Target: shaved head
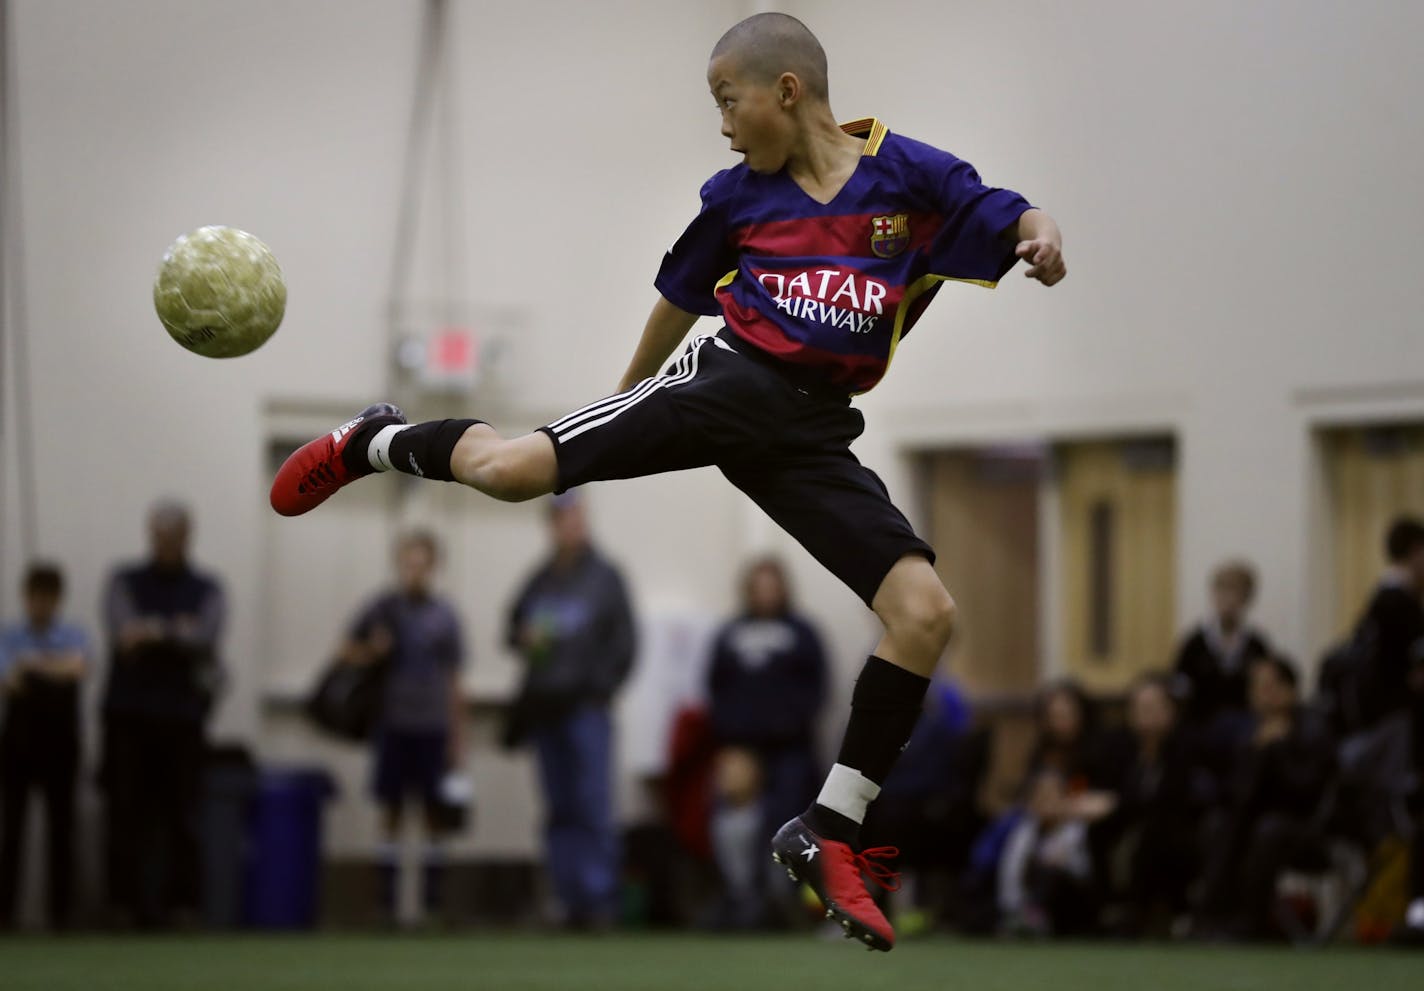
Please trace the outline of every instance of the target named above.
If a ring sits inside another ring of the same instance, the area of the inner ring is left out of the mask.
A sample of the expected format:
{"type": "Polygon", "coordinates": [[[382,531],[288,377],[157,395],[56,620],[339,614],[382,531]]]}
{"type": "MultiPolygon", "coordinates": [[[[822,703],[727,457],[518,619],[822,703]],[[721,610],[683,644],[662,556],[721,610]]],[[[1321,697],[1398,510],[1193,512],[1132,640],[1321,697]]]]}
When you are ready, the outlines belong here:
{"type": "Polygon", "coordinates": [[[799,20],[786,14],[770,12],[753,15],[739,22],[726,32],[713,49],[711,59],[730,56],[739,68],[757,81],[770,84],[784,73],[792,73],[798,78],[809,96],[822,101],[828,100],[827,59],[823,48],[811,31],[799,20]]]}

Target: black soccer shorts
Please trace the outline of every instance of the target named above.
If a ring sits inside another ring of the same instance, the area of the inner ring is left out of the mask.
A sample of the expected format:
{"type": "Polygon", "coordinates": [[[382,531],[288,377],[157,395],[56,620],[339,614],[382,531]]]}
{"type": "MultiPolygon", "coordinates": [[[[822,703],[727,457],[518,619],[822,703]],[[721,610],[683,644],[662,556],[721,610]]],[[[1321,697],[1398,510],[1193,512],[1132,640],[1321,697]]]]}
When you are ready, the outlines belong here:
{"type": "Polygon", "coordinates": [[[698,337],[665,373],[645,380],[626,391],[592,403],[540,429],[554,440],[558,461],[558,492],[590,482],[635,477],[713,465],[869,606],[884,577],[900,558],[910,553],[934,561],[934,554],[892,502],[882,481],[850,452],[849,445],[864,429],[863,417],[844,396],[816,394],[796,386],[768,355],[746,353],[751,347],[724,330],[719,335],[698,337]]]}

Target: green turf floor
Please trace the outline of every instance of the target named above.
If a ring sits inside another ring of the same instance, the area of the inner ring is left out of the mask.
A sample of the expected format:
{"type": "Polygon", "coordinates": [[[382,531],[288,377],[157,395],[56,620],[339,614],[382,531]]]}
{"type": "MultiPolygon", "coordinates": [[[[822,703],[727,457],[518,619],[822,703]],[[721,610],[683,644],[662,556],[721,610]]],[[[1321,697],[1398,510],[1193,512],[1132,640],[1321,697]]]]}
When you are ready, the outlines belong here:
{"type": "Polygon", "coordinates": [[[1378,950],[1293,951],[1288,949],[970,943],[933,939],[907,942],[888,955],[868,952],[843,941],[825,942],[815,937],[707,938],[680,936],[619,936],[585,938],[481,935],[475,936],[383,936],[0,939],[0,987],[7,991],[245,991],[259,989],[318,991],[563,991],[730,991],[858,989],[1001,991],[1249,991],[1266,988],[1293,991],[1419,991],[1424,988],[1424,955],[1378,950]]]}

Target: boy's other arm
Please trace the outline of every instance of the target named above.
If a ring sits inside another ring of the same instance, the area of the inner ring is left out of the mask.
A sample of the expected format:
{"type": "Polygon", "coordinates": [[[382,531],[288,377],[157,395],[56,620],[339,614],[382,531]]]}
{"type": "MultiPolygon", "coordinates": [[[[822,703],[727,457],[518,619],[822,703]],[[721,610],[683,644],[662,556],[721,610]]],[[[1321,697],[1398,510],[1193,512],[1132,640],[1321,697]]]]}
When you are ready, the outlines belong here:
{"type": "Polygon", "coordinates": [[[625,391],[635,384],[658,373],[679,343],[684,339],[698,318],[697,314],[687,312],[669,302],[666,298],[659,297],[650,314],[632,359],[618,386],[617,392],[625,391]]]}
{"type": "Polygon", "coordinates": [[[1066,276],[1066,267],[1062,254],[1062,235],[1056,223],[1045,211],[1035,208],[1025,211],[1006,233],[1017,241],[1015,254],[1031,266],[1025,273],[1027,277],[1037,279],[1046,286],[1053,286],[1066,276]]]}

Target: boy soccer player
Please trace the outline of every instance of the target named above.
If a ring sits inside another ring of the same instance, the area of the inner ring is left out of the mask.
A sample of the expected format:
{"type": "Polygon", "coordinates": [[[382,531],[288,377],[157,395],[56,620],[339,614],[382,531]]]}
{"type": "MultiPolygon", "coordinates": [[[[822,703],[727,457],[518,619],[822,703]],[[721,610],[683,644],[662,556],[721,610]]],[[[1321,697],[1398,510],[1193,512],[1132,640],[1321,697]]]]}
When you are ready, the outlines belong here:
{"type": "Polygon", "coordinates": [[[950,637],[955,605],[931,566],[935,555],[890,501],[884,485],[849,451],[864,422],[849,400],[879,382],[895,350],[944,280],[992,285],[1023,257],[1030,277],[1052,286],[1066,275],[1057,224],[1014,192],[984,186],[971,166],[947,153],[892,133],[874,118],[838,126],[828,103],[826,56],[818,41],[798,19],[767,12],[735,24],[713,49],[707,76],[727,138],[743,162],[704,184],[701,211],[665,258],[655,283],[660,294],[618,391],[525,436],[506,440],[480,420],[445,420],[409,425],[396,407],[380,403],[293,453],[273,481],[271,505],[284,516],[306,513],[358,476],[390,470],[462,483],[498,499],[519,501],[597,481],[714,465],[872,608],[884,625],[885,634],[857,680],[842,748],[815,804],[776,833],[773,857],[811,885],[846,934],[884,951],[893,947],[894,932],[867,892],[862,872],[888,887],[887,848],[857,851],[859,825],[919,716],[929,677],[950,637]],[[670,369],[658,372],[701,315],[723,316],[724,330],[694,339],[670,369]]]}

